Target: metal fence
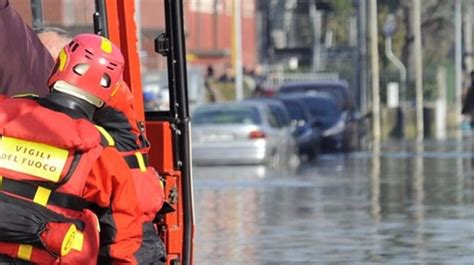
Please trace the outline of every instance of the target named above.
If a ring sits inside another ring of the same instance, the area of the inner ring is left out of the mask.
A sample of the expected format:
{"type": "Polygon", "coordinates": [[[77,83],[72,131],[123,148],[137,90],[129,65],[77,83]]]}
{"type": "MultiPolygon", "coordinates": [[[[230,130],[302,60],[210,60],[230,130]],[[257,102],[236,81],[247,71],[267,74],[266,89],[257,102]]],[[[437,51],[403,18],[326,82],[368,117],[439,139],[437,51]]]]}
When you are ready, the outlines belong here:
{"type": "Polygon", "coordinates": [[[296,73],[274,72],[269,72],[265,81],[263,84],[267,89],[276,89],[283,84],[291,82],[299,82],[319,80],[338,80],[340,76],[336,73],[296,73]]]}

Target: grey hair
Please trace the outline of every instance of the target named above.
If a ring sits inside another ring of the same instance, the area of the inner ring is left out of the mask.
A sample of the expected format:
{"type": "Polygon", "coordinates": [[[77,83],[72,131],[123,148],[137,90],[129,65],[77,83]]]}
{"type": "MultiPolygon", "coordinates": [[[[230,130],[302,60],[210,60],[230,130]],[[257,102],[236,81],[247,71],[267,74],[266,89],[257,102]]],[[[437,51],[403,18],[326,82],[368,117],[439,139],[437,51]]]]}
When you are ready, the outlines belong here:
{"type": "Polygon", "coordinates": [[[61,28],[55,27],[38,27],[33,29],[36,34],[46,33],[51,32],[53,32],[57,34],[62,38],[66,39],[66,40],[70,41],[73,37],[69,32],[61,28]]]}

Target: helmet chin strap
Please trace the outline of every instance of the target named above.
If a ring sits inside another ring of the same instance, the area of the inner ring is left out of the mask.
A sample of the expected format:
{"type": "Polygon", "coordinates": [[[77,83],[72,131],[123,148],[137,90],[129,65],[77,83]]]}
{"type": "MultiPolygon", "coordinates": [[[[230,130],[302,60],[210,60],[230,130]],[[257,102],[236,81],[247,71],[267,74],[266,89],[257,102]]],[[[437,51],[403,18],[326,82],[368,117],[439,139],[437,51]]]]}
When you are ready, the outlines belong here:
{"type": "Polygon", "coordinates": [[[91,120],[94,114],[97,109],[97,107],[90,103],[84,100],[69,94],[64,93],[54,90],[44,98],[58,105],[71,110],[81,116],[91,120]]]}

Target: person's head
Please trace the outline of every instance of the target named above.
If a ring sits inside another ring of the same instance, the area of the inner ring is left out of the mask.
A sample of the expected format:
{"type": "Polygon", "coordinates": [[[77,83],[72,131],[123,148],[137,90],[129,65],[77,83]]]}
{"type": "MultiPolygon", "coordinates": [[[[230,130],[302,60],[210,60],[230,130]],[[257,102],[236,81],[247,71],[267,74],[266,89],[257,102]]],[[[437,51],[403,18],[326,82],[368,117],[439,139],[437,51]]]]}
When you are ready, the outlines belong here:
{"type": "Polygon", "coordinates": [[[63,47],[69,43],[72,39],[72,35],[66,31],[62,29],[54,27],[43,27],[39,28],[35,28],[34,30],[37,34],[39,39],[49,52],[54,59],[56,59],[59,53],[63,47]]]}
{"type": "Polygon", "coordinates": [[[94,118],[94,122],[95,121],[107,130],[114,131],[112,130],[117,130],[116,125],[116,118],[112,123],[110,117],[114,115],[100,115],[103,113],[116,113],[115,111],[111,111],[106,109],[113,109],[119,112],[121,117],[123,117],[127,119],[130,126],[129,132],[136,136],[137,140],[142,133],[138,127],[134,104],[134,96],[132,92],[126,83],[122,80],[117,83],[117,89],[114,95],[106,107],[99,110],[97,115],[94,118]]]}
{"type": "Polygon", "coordinates": [[[214,77],[214,69],[212,65],[208,65],[207,68],[207,77],[211,78],[214,77]]]}
{"type": "Polygon", "coordinates": [[[60,52],[52,73],[48,81],[48,85],[52,88],[52,91],[58,91],[81,99],[99,108],[108,103],[113,95],[117,87],[117,83],[121,80],[124,66],[124,59],[120,49],[107,39],[97,35],[91,34],[79,34],[73,38],[71,42],[65,46],[60,52]]]}

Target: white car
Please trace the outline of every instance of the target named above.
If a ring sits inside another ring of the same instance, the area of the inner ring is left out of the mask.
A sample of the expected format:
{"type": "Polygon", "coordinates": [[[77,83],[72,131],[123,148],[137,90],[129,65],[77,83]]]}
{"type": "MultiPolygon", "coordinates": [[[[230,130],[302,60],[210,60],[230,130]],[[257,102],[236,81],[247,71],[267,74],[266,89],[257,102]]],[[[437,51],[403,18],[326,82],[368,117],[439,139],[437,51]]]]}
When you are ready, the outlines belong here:
{"type": "Polygon", "coordinates": [[[223,165],[246,164],[266,164],[276,168],[280,168],[286,164],[285,158],[288,157],[288,153],[296,153],[296,150],[292,150],[285,146],[291,136],[286,128],[281,128],[276,119],[266,105],[256,102],[233,102],[231,103],[225,103],[206,105],[197,108],[192,117],[192,140],[193,162],[199,165],[223,165]]]}

